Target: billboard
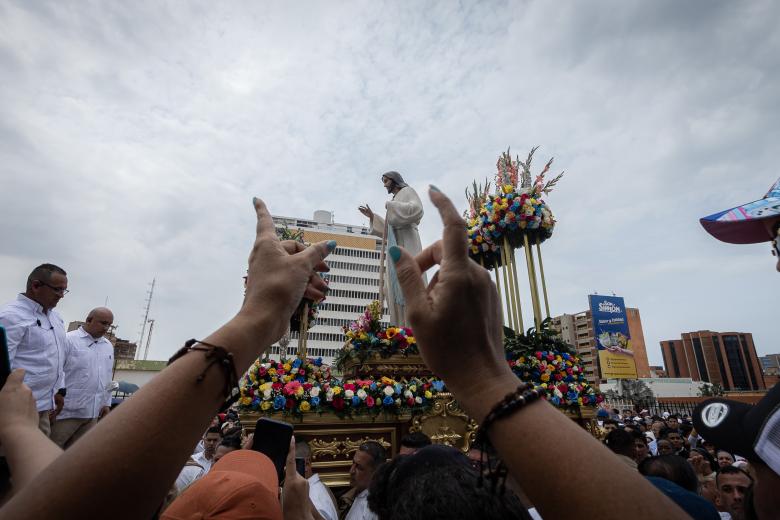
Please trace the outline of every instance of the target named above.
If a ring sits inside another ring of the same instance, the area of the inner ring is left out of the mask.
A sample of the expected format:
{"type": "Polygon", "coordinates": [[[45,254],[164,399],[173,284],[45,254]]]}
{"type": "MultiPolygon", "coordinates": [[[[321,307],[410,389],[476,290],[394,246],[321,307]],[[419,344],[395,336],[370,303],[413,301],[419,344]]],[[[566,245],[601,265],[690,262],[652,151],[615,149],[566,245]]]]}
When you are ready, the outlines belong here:
{"type": "Polygon", "coordinates": [[[589,302],[601,373],[602,379],[637,379],[637,373],[631,341],[624,301],[622,297],[594,295],[589,295],[589,302]]]}

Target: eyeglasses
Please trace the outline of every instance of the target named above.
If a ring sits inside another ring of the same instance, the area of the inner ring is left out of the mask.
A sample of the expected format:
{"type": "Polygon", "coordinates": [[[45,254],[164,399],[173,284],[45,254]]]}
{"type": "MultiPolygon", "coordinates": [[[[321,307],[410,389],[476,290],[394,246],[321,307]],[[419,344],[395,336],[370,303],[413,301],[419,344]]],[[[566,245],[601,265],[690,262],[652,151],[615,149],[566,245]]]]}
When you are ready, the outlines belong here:
{"type": "Polygon", "coordinates": [[[56,293],[62,294],[63,296],[69,292],[69,290],[65,288],[60,287],[56,287],[49,284],[40,280],[35,280],[39,283],[49,288],[55,292],[56,293]]]}

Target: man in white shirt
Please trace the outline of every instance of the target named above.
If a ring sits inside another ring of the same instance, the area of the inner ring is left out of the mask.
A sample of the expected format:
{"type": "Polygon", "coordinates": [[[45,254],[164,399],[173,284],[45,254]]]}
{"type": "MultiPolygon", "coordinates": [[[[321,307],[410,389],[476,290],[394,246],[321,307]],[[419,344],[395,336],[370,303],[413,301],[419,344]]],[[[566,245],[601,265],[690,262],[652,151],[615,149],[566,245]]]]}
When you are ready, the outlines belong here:
{"type": "Polygon", "coordinates": [[[113,322],[113,314],[108,308],[100,307],[92,310],[87,317],[85,324],[77,329],[67,333],[67,338],[69,350],[64,367],[65,377],[68,387],[68,399],[56,422],[52,426],[51,439],[62,448],[66,449],[93,427],[96,422],[110,411],[111,397],[111,388],[114,353],[113,346],[105,336],[113,322]]]}
{"type": "Polygon", "coordinates": [[[202,451],[196,451],[192,454],[176,479],[175,484],[177,495],[185,489],[194,482],[206,474],[214,463],[214,456],[219,445],[222,439],[221,429],[217,426],[210,426],[203,436],[202,441],[203,448],[202,451]]]}
{"type": "Polygon", "coordinates": [[[64,321],[54,308],[67,292],[68,282],[66,272],[54,264],[42,264],[34,269],[27,279],[26,291],[0,309],[0,323],[5,329],[8,342],[8,354],[12,369],[21,368],[25,370],[24,383],[32,390],[39,416],[39,428],[48,436],[51,431],[51,423],[63,407],[66,393],[63,370],[67,349],[64,321]]]}
{"type": "Polygon", "coordinates": [[[354,487],[344,495],[350,494],[354,499],[344,520],[376,520],[377,516],[368,507],[368,488],[375,472],[387,459],[386,451],[382,445],[375,441],[367,441],[360,445],[353,458],[353,462],[350,472],[350,485],[354,487]]]}
{"type": "Polygon", "coordinates": [[[319,474],[312,472],[311,450],[306,442],[302,441],[297,443],[295,449],[296,459],[302,458],[304,461],[304,473],[303,477],[307,479],[309,484],[309,497],[316,510],[326,520],[338,520],[338,512],[335,497],[329,489],[320,479],[319,474]]]}

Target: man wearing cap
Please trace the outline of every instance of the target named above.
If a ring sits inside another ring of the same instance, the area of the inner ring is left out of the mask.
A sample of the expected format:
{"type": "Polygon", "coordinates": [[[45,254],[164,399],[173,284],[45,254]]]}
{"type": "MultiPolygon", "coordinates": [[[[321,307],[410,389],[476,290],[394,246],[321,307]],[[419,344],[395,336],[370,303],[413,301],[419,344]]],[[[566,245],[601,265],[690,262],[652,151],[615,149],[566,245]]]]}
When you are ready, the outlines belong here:
{"type": "Polygon", "coordinates": [[[57,420],[52,426],[51,439],[62,448],[66,449],[82,436],[110,411],[111,399],[111,387],[114,353],[112,344],[105,336],[113,322],[113,314],[108,308],[99,307],[90,311],[83,326],[67,333],[68,355],[64,365],[65,379],[68,383],[69,391],[68,398],[62,411],[57,420]]]}
{"type": "Polygon", "coordinates": [[[729,243],[738,244],[749,244],[770,241],[772,254],[777,258],[776,270],[780,271],[780,178],[763,198],[753,202],[701,218],[700,221],[705,230],[719,240],[729,243]]]}
{"type": "MultiPolygon", "coordinates": [[[[368,205],[358,207],[361,213],[370,219],[371,234],[385,238],[385,248],[393,246],[401,246],[414,256],[421,252],[422,248],[418,230],[418,226],[423,216],[423,205],[415,190],[405,183],[399,172],[392,171],[382,174],[382,182],[388,193],[393,195],[393,199],[386,203],[386,220],[372,211],[368,205]]],[[[387,275],[385,279],[385,287],[391,323],[398,326],[406,326],[404,310],[404,301],[398,281],[393,262],[386,262],[387,275]]]]}
{"type": "Polygon", "coordinates": [[[775,385],[758,403],[754,405],[718,398],[709,399],[699,404],[695,409],[693,419],[695,428],[703,438],[719,447],[747,458],[755,470],[757,479],[754,485],[753,504],[760,520],[775,518],[780,510],[780,385],[775,385]]]}

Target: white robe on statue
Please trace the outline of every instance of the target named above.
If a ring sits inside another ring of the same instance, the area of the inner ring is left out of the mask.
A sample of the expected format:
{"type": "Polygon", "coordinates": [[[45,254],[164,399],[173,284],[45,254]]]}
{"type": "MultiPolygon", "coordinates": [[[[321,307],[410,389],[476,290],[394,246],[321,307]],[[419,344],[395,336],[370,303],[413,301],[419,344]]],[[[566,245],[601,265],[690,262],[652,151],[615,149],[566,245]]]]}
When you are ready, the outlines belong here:
{"type": "MultiPolygon", "coordinates": [[[[405,248],[413,257],[422,251],[422,247],[418,231],[418,227],[423,215],[423,209],[422,202],[413,188],[406,186],[396,193],[392,200],[386,203],[386,217],[388,221],[388,236],[386,240],[386,248],[395,245],[405,248]]],[[[404,310],[404,299],[400,289],[392,260],[386,256],[385,292],[391,325],[407,326],[404,310]]],[[[371,221],[371,234],[378,236],[383,236],[385,223],[384,219],[375,213],[371,221]]],[[[423,281],[427,284],[427,279],[423,273],[423,281]]]]}

